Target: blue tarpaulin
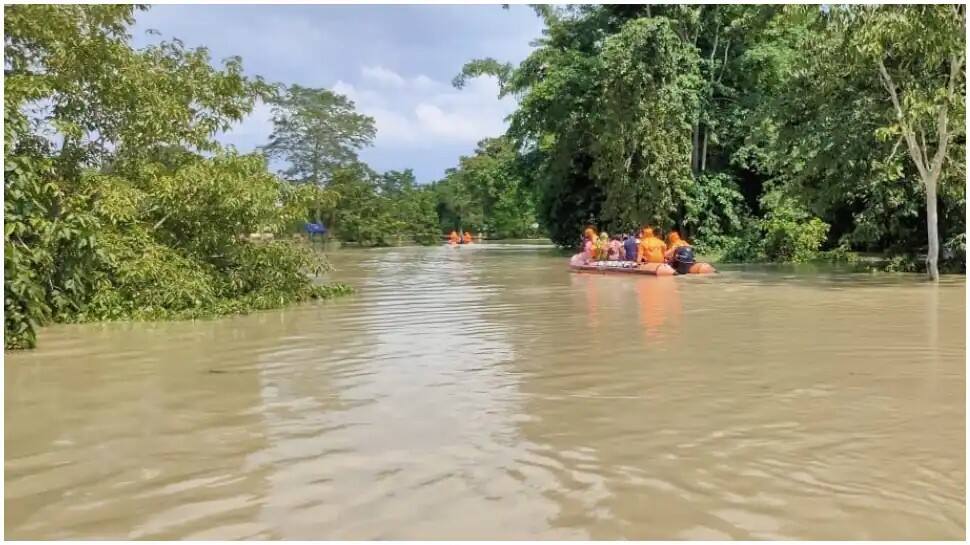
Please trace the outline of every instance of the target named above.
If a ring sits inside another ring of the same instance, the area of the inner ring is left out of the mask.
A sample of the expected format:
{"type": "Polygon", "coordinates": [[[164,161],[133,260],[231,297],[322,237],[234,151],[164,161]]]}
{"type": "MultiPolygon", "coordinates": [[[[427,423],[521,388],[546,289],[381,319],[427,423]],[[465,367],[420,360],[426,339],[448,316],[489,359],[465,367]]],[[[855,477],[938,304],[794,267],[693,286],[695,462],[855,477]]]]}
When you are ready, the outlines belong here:
{"type": "Polygon", "coordinates": [[[305,229],[308,234],[321,234],[326,233],[326,228],[322,224],[314,223],[305,223],[305,229]]]}

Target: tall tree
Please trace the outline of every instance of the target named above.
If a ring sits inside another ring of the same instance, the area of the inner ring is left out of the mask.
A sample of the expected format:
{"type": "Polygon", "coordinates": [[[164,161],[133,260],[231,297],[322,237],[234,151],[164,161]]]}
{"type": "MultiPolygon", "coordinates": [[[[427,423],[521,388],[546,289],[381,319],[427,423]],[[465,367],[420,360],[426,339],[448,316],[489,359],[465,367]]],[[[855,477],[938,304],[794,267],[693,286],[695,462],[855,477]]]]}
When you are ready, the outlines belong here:
{"type": "Polygon", "coordinates": [[[269,142],[263,149],[269,157],[283,159],[289,166],[282,174],[292,181],[325,185],[332,177],[336,169],[347,167],[358,161],[357,154],[360,149],[371,144],[376,134],[374,118],[356,112],[354,103],[345,97],[328,90],[309,88],[293,85],[283,91],[272,100],[274,129],[269,142]]]}
{"type": "Polygon", "coordinates": [[[938,187],[952,141],[955,137],[963,134],[965,127],[965,49],[966,6],[961,5],[937,5],[933,6],[861,6],[857,8],[839,8],[831,10],[837,32],[846,33],[846,45],[853,54],[856,69],[876,71],[892,105],[894,121],[881,129],[882,137],[902,136],[926,193],[926,213],[928,244],[927,271],[932,280],[938,280],[939,233],[937,207],[938,187]]]}

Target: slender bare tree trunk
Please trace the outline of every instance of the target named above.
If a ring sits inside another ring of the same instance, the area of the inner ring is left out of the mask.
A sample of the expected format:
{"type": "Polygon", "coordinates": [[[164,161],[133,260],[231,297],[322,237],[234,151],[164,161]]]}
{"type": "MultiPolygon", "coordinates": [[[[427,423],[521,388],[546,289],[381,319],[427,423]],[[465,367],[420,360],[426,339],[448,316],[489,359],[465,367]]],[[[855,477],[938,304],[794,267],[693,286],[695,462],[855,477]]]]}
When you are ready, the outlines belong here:
{"type": "Polygon", "coordinates": [[[928,241],[927,270],[930,277],[933,281],[937,281],[939,277],[938,265],[939,243],[937,209],[937,182],[934,178],[933,180],[925,180],[926,186],[926,203],[927,221],[928,241]]]}
{"type": "Polygon", "coordinates": [[[706,160],[708,143],[709,129],[705,127],[702,146],[700,160],[700,171],[703,172],[706,170],[706,160]]]}
{"type": "Polygon", "coordinates": [[[945,160],[950,133],[948,125],[948,105],[955,92],[955,83],[964,60],[956,55],[950,58],[950,71],[947,92],[947,102],[939,111],[937,122],[937,131],[938,139],[936,152],[930,161],[924,137],[921,130],[922,147],[916,136],[916,132],[906,120],[896,86],[883,61],[879,59],[880,76],[892,102],[912,159],[919,173],[921,181],[926,191],[927,232],[928,236],[927,271],[932,281],[938,281],[939,277],[938,265],[939,247],[937,204],[937,187],[945,160]]]}
{"type": "Polygon", "coordinates": [[[698,173],[700,141],[700,130],[699,121],[695,121],[693,125],[692,143],[691,166],[692,173],[696,174],[698,173]]]}

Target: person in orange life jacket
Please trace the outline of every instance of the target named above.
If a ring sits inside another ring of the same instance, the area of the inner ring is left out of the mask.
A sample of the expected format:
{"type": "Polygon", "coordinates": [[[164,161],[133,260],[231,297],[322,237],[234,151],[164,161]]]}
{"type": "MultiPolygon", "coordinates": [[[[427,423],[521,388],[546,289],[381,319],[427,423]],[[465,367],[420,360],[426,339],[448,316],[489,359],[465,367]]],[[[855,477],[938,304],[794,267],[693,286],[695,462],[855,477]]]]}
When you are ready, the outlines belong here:
{"type": "Polygon", "coordinates": [[[652,228],[646,226],[643,230],[638,250],[637,259],[637,263],[665,263],[664,255],[666,251],[666,246],[663,241],[655,236],[652,228]]]}
{"type": "Polygon", "coordinates": [[[695,263],[694,254],[693,250],[688,242],[680,238],[679,233],[673,230],[668,237],[668,248],[665,257],[669,264],[676,270],[678,274],[688,274],[695,263]]]}

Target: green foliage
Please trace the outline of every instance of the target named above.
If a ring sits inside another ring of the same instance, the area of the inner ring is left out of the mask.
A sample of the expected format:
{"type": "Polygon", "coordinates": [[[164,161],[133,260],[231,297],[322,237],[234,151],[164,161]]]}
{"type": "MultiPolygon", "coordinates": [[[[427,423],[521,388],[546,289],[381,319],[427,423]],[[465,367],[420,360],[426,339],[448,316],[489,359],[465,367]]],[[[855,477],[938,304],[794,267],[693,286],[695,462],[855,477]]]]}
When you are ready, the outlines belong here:
{"type": "Polygon", "coordinates": [[[841,259],[857,249],[915,255],[933,243],[938,222],[945,267],[958,268],[959,241],[965,232],[965,9],[961,6],[699,6],[611,5],[537,8],[546,28],[531,55],[516,66],[489,59],[471,60],[454,82],[459,88],[469,78],[488,74],[499,78],[501,95],[515,95],[519,101],[507,134],[522,157],[531,159],[538,217],[558,245],[574,246],[584,225],[592,224],[612,232],[648,223],[681,228],[700,248],[733,259],[807,260],[820,256],[841,259]],[[769,192],[784,196],[785,207],[773,206],[769,192]]]}
{"type": "Polygon", "coordinates": [[[816,218],[812,218],[806,222],[797,220],[790,216],[778,215],[774,214],[763,220],[762,227],[765,237],[764,247],[767,258],[773,261],[792,262],[796,263],[810,260],[816,256],[818,250],[825,238],[829,225],[816,218]]]}
{"type": "Polygon", "coordinates": [[[442,231],[453,230],[483,232],[491,238],[515,238],[535,235],[535,199],[525,162],[521,161],[512,143],[504,138],[481,140],[473,156],[460,158],[458,167],[447,172],[445,179],[436,185],[438,200],[437,208],[442,231]]]}
{"type": "Polygon", "coordinates": [[[779,86],[763,101],[757,117],[772,120],[778,131],[760,148],[773,159],[773,171],[786,181],[787,190],[833,226],[829,244],[849,244],[854,248],[912,255],[934,246],[965,230],[965,185],[964,100],[965,94],[964,11],[961,6],[839,6],[825,11],[803,7],[789,7],[776,18],[777,24],[803,30],[805,38],[788,40],[788,45],[799,53],[779,86]]]}
{"type": "Polygon", "coordinates": [[[322,184],[331,179],[335,170],[353,165],[358,162],[356,151],[371,144],[376,134],[374,119],[355,111],[354,103],[345,97],[325,89],[315,89],[292,85],[272,100],[274,129],[264,150],[268,156],[285,160],[289,166],[283,175],[295,182],[322,184]]]}
{"type": "Polygon", "coordinates": [[[332,234],[342,241],[354,242],[364,246],[387,246],[412,241],[422,244],[434,244],[439,242],[440,233],[438,229],[434,190],[428,186],[418,186],[411,171],[390,171],[379,176],[361,163],[336,170],[326,187],[337,197],[336,204],[324,215],[332,234]]]}
{"type": "Polygon", "coordinates": [[[250,113],[255,100],[268,96],[271,89],[260,80],[243,77],[239,59],[228,59],[220,70],[212,67],[206,49],[187,49],[177,40],[134,51],[129,45],[126,30],[131,23],[134,6],[20,5],[5,7],[5,60],[8,72],[4,82],[5,236],[5,347],[33,348],[38,327],[51,321],[201,317],[257,309],[343,293],[348,288],[317,286],[312,277],[326,265],[310,248],[284,241],[255,244],[245,239],[250,232],[264,230],[279,232],[296,217],[306,217],[312,208],[332,207],[335,197],[323,190],[294,190],[267,172],[263,157],[222,152],[211,136],[250,113]]]}
{"type": "Polygon", "coordinates": [[[882,265],[882,270],[889,272],[900,272],[911,273],[920,271],[923,266],[913,255],[899,254],[890,257],[887,262],[882,265]]]}
{"type": "Polygon", "coordinates": [[[718,247],[726,244],[725,237],[745,231],[749,213],[743,196],[740,192],[736,180],[726,173],[705,173],[698,177],[695,183],[686,184],[681,198],[682,206],[680,229],[683,235],[691,238],[695,246],[702,248],[706,246],[718,247]]]}
{"type": "Polygon", "coordinates": [[[730,262],[752,262],[765,261],[767,258],[765,254],[765,242],[762,234],[760,222],[753,222],[748,228],[737,235],[720,237],[713,242],[702,245],[697,248],[702,255],[717,255],[721,261],[730,262]]]}
{"type": "Polygon", "coordinates": [[[681,38],[674,29],[676,22],[663,17],[633,19],[622,26],[619,32],[606,39],[600,56],[602,64],[601,93],[593,123],[595,135],[593,173],[606,195],[601,212],[601,221],[610,226],[667,223],[677,208],[679,198],[692,182],[690,161],[692,120],[696,118],[701,84],[697,50],[681,38]]]}
{"type": "Polygon", "coordinates": [[[357,150],[371,143],[376,133],[373,119],[356,112],[353,102],[328,90],[305,88],[294,85],[274,100],[274,129],[269,142],[263,149],[267,156],[284,160],[288,166],[283,173],[295,189],[287,190],[294,193],[310,212],[308,218],[288,214],[290,231],[299,229],[306,220],[326,224],[332,237],[366,246],[389,245],[409,240],[424,244],[438,243],[438,235],[434,199],[429,189],[417,186],[412,170],[390,171],[379,175],[357,159],[357,150]]]}

